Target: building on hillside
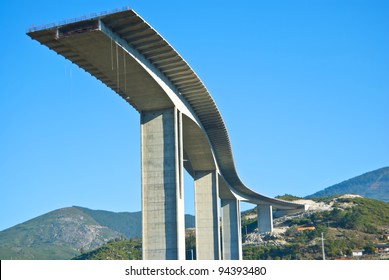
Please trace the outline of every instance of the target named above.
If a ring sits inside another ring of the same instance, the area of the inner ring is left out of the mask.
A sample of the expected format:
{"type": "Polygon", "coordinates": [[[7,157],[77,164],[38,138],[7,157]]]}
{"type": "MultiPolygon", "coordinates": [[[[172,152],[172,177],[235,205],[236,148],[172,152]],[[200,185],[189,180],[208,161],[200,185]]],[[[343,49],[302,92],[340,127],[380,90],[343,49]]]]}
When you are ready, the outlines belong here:
{"type": "Polygon", "coordinates": [[[382,244],[377,244],[375,245],[376,251],[379,254],[389,254],[389,244],[381,243],[382,244]]]}
{"type": "Polygon", "coordinates": [[[309,230],[307,231],[315,230],[315,227],[313,226],[301,226],[303,227],[299,227],[298,226],[297,231],[304,231],[309,230]]]}
{"type": "Polygon", "coordinates": [[[358,257],[363,256],[363,254],[364,250],[353,250],[352,253],[353,258],[354,257],[358,257]]]}

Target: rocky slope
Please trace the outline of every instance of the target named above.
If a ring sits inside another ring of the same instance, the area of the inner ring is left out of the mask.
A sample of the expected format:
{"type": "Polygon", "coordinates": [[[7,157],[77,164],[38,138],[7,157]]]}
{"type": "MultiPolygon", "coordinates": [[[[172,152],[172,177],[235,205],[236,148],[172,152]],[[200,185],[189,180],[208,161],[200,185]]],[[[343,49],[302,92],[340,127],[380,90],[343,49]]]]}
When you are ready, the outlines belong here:
{"type": "Polygon", "coordinates": [[[76,207],[70,207],[53,211],[16,226],[0,232],[0,259],[69,259],[79,254],[80,250],[89,250],[97,247],[113,239],[118,238],[121,234],[111,229],[96,222],[92,217],[76,207]]]}

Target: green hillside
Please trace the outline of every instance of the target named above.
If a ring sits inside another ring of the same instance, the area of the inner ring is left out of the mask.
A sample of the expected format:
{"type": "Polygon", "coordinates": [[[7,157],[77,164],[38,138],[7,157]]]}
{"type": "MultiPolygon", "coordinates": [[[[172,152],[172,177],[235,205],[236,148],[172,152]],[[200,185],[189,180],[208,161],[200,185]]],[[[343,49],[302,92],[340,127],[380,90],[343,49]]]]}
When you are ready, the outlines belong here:
{"type": "MultiPolygon", "coordinates": [[[[76,206],[74,206],[53,211],[0,232],[0,259],[39,259],[43,260],[60,259],[70,259],[80,254],[81,251],[90,251],[112,240],[120,238],[132,239],[141,237],[141,212],[128,213],[130,212],[115,213],[110,211],[94,210],[76,206]]],[[[185,215],[185,224],[187,228],[193,228],[195,220],[193,215],[185,215]]]]}
{"type": "MultiPolygon", "coordinates": [[[[323,212],[322,217],[323,221],[327,222],[327,221],[331,222],[333,227],[356,230],[366,233],[377,234],[383,234],[389,227],[389,203],[367,198],[359,197],[353,198],[337,198],[333,204],[334,209],[329,212],[323,212]],[[338,205],[347,203],[351,207],[342,210],[338,205]]],[[[331,198],[322,198],[317,201],[325,201],[331,198]]]]}
{"type": "Polygon", "coordinates": [[[0,232],[0,259],[69,259],[79,254],[79,250],[84,249],[90,249],[98,247],[112,239],[119,237],[120,234],[107,227],[101,225],[94,220],[91,216],[79,209],[74,207],[70,207],[53,211],[13,227],[0,232]]]}
{"type": "Polygon", "coordinates": [[[141,260],[142,251],[141,253],[142,244],[141,239],[133,239],[131,240],[119,240],[111,241],[104,245],[90,252],[84,253],[74,258],[74,260],[141,260]]]}
{"type": "Polygon", "coordinates": [[[97,223],[101,225],[109,228],[119,233],[128,239],[133,238],[141,237],[142,233],[141,232],[141,212],[131,212],[133,213],[126,212],[116,213],[108,211],[100,210],[93,210],[86,208],[75,206],[73,207],[79,209],[94,219],[97,223]]]}
{"type": "MultiPolygon", "coordinates": [[[[342,198],[337,196],[316,199],[319,202],[323,202],[334,207],[329,211],[317,211],[309,212],[294,218],[287,219],[278,225],[278,227],[288,227],[287,231],[280,235],[265,236],[261,244],[266,244],[266,246],[260,245],[248,245],[243,247],[244,259],[322,259],[321,236],[323,232],[325,239],[325,250],[327,259],[334,259],[346,256],[351,258],[352,250],[365,250],[367,259],[375,259],[380,256],[375,254],[375,244],[388,242],[385,236],[389,235],[389,203],[367,198],[359,197],[342,198]],[[306,226],[314,226],[315,230],[300,231],[297,229],[306,226]]],[[[254,233],[256,220],[255,219],[246,226],[250,234],[254,233]]]]}
{"type": "MultiPolygon", "coordinates": [[[[127,239],[139,238],[142,234],[141,218],[142,215],[140,211],[136,212],[127,212],[115,213],[110,211],[98,210],[93,210],[86,208],[74,206],[90,216],[98,223],[102,226],[107,227],[119,233],[127,239]]],[[[195,225],[195,219],[193,215],[185,214],[185,228],[193,228],[195,225]]]]}
{"type": "Polygon", "coordinates": [[[321,191],[314,193],[306,198],[317,197],[330,196],[342,194],[357,194],[366,197],[384,201],[389,203],[389,167],[385,167],[361,175],[350,179],[335,185],[329,187],[321,191]]]}
{"type": "MultiPolygon", "coordinates": [[[[322,232],[325,237],[325,250],[327,259],[337,259],[345,256],[350,257],[354,249],[362,249],[366,251],[365,259],[376,259],[374,244],[385,242],[384,236],[389,233],[389,203],[360,197],[353,197],[347,198],[337,196],[317,199],[318,202],[323,202],[334,207],[329,211],[310,212],[286,219],[276,226],[289,228],[281,235],[263,235],[261,244],[256,244],[243,243],[243,258],[250,260],[304,259],[309,260],[322,259],[321,236],[322,232]],[[311,231],[299,231],[298,228],[307,225],[316,227],[311,231]]],[[[74,259],[108,260],[141,259],[141,239],[134,240],[116,240],[102,246],[97,249],[79,256],[74,259]]],[[[257,220],[251,216],[256,213],[255,209],[242,212],[242,225],[243,241],[250,235],[256,235],[257,220]],[[247,229],[248,235],[244,234],[247,229]]],[[[194,231],[187,231],[186,240],[187,248],[195,249],[194,231]]]]}
{"type": "MultiPolygon", "coordinates": [[[[90,251],[81,253],[79,256],[72,258],[75,260],[142,260],[142,240],[143,239],[139,238],[127,240],[119,239],[112,240],[98,248],[90,251]]],[[[187,229],[186,232],[185,242],[186,250],[186,257],[188,260],[196,257],[195,246],[195,233],[194,229],[187,229]]]]}

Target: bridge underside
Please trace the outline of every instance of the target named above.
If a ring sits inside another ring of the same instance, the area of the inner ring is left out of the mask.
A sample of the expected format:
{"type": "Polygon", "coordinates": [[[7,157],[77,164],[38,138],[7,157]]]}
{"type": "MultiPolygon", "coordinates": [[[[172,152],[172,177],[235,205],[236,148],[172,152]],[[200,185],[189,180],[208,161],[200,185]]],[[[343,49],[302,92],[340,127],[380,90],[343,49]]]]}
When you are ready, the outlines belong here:
{"type": "Polygon", "coordinates": [[[141,135],[143,259],[185,259],[184,205],[183,188],[183,167],[194,179],[197,259],[242,259],[241,243],[240,201],[246,201],[258,205],[258,212],[260,232],[268,232],[272,230],[272,209],[290,210],[297,209],[303,210],[304,206],[267,197],[248,189],[240,180],[235,169],[227,133],[219,112],[214,102],[202,83],[187,64],[163,38],[132,10],[127,10],[122,12],[30,32],[28,35],[73,62],[112,89],[140,113],[141,135]]]}

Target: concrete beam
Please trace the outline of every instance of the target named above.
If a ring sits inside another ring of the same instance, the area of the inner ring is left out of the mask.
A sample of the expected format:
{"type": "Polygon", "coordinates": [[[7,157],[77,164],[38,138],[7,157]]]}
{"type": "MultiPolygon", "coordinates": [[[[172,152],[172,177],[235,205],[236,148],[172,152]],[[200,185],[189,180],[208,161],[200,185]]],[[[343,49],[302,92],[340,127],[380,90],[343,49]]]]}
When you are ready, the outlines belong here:
{"type": "Polygon", "coordinates": [[[257,205],[257,212],[258,232],[261,233],[269,233],[273,232],[273,222],[272,205],[257,205]]]}
{"type": "Polygon", "coordinates": [[[184,215],[182,141],[182,124],[181,113],[175,108],[170,109],[141,112],[141,156],[142,190],[142,229],[143,247],[142,252],[144,260],[181,260],[185,259],[185,230],[184,215]]]}
{"type": "Polygon", "coordinates": [[[236,199],[221,199],[222,219],[222,242],[223,260],[242,260],[242,250],[241,229],[240,202],[236,199]]]}
{"type": "Polygon", "coordinates": [[[219,216],[218,197],[219,199],[218,190],[218,176],[215,171],[196,171],[195,174],[195,211],[196,233],[196,255],[198,260],[219,260],[221,255],[220,252],[220,231],[219,216]]]}

